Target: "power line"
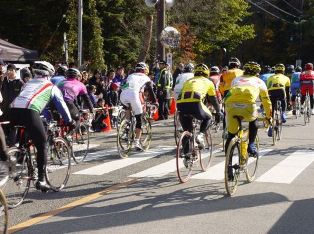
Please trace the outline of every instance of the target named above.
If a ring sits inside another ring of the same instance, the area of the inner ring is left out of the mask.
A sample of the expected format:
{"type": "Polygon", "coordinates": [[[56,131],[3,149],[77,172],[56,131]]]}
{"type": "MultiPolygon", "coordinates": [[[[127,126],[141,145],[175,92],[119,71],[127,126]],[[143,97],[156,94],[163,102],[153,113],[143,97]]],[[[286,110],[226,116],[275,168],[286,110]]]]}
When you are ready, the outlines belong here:
{"type": "MultiPolygon", "coordinates": [[[[303,11],[302,11],[298,9],[294,6],[285,0],[282,0],[282,1],[292,8],[298,12],[298,13],[303,14],[303,11]]],[[[304,7],[300,8],[303,10],[302,8],[304,7]]]]}
{"type": "Polygon", "coordinates": [[[263,1],[265,2],[276,9],[286,14],[296,18],[300,18],[282,9],[277,6],[266,0],[263,1]]]}
{"type": "Polygon", "coordinates": [[[250,0],[247,0],[247,2],[248,2],[261,10],[271,15],[276,18],[281,20],[290,24],[294,24],[289,21],[278,16],[273,13],[266,10],[266,9],[255,3],[250,0]]]}

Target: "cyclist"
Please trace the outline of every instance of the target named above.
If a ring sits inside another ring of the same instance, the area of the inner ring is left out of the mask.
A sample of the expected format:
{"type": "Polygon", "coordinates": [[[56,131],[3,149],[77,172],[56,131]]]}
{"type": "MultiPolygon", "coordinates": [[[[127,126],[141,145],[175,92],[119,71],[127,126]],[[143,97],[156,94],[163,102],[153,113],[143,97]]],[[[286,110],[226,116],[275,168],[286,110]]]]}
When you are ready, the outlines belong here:
{"type": "MultiPolygon", "coordinates": [[[[209,73],[208,67],[204,64],[199,64],[195,66],[194,73],[194,78],[190,79],[184,83],[182,90],[178,97],[177,102],[177,107],[180,112],[180,121],[184,131],[192,132],[193,128],[193,122],[192,124],[193,117],[197,119],[202,121],[200,127],[200,131],[196,138],[196,141],[200,149],[204,148],[205,143],[204,140],[204,135],[209,127],[211,123],[211,119],[212,115],[211,113],[204,103],[205,101],[209,101],[213,106],[216,112],[215,116],[215,120],[218,124],[220,121],[220,108],[219,104],[217,100],[214,83],[208,79],[209,73]]],[[[186,146],[183,154],[187,154],[189,150],[186,146]]]]}
{"type": "Polygon", "coordinates": [[[120,95],[120,100],[123,106],[128,110],[127,115],[129,118],[130,114],[130,106],[134,114],[136,119],[135,142],[135,149],[142,151],[143,149],[140,141],[142,130],[142,121],[143,107],[142,105],[144,101],[144,92],[149,96],[150,101],[158,106],[156,96],[153,89],[153,84],[151,80],[147,75],[149,72],[149,67],[143,62],[141,62],[135,65],[135,72],[131,74],[127,77],[126,81],[121,87],[122,91],[120,95]]]}
{"type": "Polygon", "coordinates": [[[221,94],[219,90],[219,86],[221,77],[220,70],[217,66],[212,66],[210,69],[210,73],[209,78],[214,84],[216,92],[216,95],[220,104],[221,101],[221,94]]]}
{"type": "MultiPolygon", "coordinates": [[[[303,105],[305,100],[307,90],[309,93],[310,98],[311,114],[314,115],[313,104],[313,94],[314,76],[313,65],[312,63],[308,63],[306,64],[305,65],[305,71],[301,73],[300,78],[301,88],[300,86],[301,94],[301,105],[303,105]]],[[[303,113],[303,108],[301,110],[303,113]]]]}
{"type": "Polygon", "coordinates": [[[180,94],[184,83],[188,80],[194,77],[194,72],[193,74],[194,66],[192,63],[189,63],[184,66],[183,73],[182,73],[177,77],[176,82],[174,89],[174,93],[175,99],[177,99],[179,94],[180,94]]]}
{"type": "Polygon", "coordinates": [[[65,80],[65,76],[67,69],[68,69],[66,65],[59,64],[57,69],[56,72],[53,77],[51,77],[50,81],[55,85],[56,85],[61,81],[65,80]]]}
{"type": "Polygon", "coordinates": [[[84,103],[88,108],[91,114],[93,114],[93,105],[88,95],[88,93],[85,85],[78,80],[80,76],[80,71],[75,68],[69,68],[66,72],[65,77],[66,75],[66,79],[59,82],[57,84],[63,95],[65,103],[66,103],[71,115],[72,119],[76,121],[76,131],[78,131],[79,126],[80,116],[79,112],[80,110],[79,106],[77,102],[78,97],[82,97],[84,103]]]}
{"type": "Polygon", "coordinates": [[[272,107],[273,111],[275,109],[277,100],[281,101],[282,113],[281,119],[284,124],[286,121],[286,117],[285,110],[286,112],[287,102],[289,105],[290,101],[290,79],[286,76],[284,74],[285,70],[285,66],[283,64],[279,64],[275,65],[275,74],[267,79],[267,86],[269,94],[272,103],[272,107]]]}
{"type": "MultiPolygon", "coordinates": [[[[259,96],[263,104],[265,110],[266,118],[271,119],[271,103],[265,83],[260,79],[257,76],[261,70],[260,65],[255,62],[249,62],[244,65],[244,75],[233,80],[231,87],[228,94],[224,97],[225,108],[227,120],[228,136],[226,142],[225,148],[225,152],[227,152],[228,147],[232,139],[235,135],[239,129],[239,125],[238,121],[234,116],[239,116],[243,120],[249,122],[249,143],[247,151],[250,156],[257,156],[257,150],[256,146],[254,142],[256,137],[258,128],[257,125],[257,119],[258,115],[256,101],[259,96]]],[[[232,171],[229,178],[231,180],[232,171]]]]}
{"type": "Polygon", "coordinates": [[[53,102],[55,106],[64,119],[66,123],[73,123],[68,109],[64,101],[60,90],[49,81],[54,72],[54,68],[50,63],[43,61],[39,62],[34,62],[33,68],[34,78],[25,84],[21,92],[14,100],[11,104],[10,115],[10,120],[13,125],[19,125],[24,126],[28,135],[34,144],[37,150],[38,181],[36,183],[36,189],[44,191],[49,191],[49,186],[45,180],[45,168],[47,157],[47,137],[43,122],[41,119],[40,114],[48,103],[53,102]]]}
{"type": "Polygon", "coordinates": [[[240,69],[241,63],[239,59],[235,57],[232,57],[229,62],[229,68],[227,71],[223,72],[221,76],[221,80],[219,85],[219,89],[221,93],[225,96],[231,87],[231,84],[234,78],[238,77],[243,75],[243,71],[240,69]]]}
{"type": "Polygon", "coordinates": [[[291,94],[292,110],[293,108],[292,113],[294,115],[296,115],[296,109],[295,102],[297,94],[300,90],[300,77],[302,70],[303,69],[299,66],[297,66],[294,73],[292,73],[291,78],[291,94]]]}
{"type": "Polygon", "coordinates": [[[272,68],[270,66],[266,65],[264,68],[264,73],[262,75],[261,74],[259,78],[264,81],[265,85],[266,84],[269,77],[273,75],[274,75],[272,68]]]}

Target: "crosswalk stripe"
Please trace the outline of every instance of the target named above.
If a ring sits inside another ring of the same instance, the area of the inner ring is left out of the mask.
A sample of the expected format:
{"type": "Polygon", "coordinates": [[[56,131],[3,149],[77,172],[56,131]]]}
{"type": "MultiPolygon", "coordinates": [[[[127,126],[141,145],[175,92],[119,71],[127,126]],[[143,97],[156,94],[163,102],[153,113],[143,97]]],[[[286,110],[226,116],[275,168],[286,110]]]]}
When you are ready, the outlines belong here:
{"type": "Polygon", "coordinates": [[[293,153],[289,156],[280,162],[265,173],[259,177],[256,181],[261,182],[282,183],[289,184],[311,164],[314,160],[314,152],[310,151],[299,151],[293,153]]]}
{"type": "MultiPolygon", "coordinates": [[[[155,177],[157,178],[162,177],[175,171],[176,171],[176,159],[172,159],[172,160],[166,162],[150,168],[146,170],[140,172],[129,176],[130,177],[142,178],[143,177],[155,177]]],[[[213,154],[220,151],[220,149],[219,150],[215,150],[214,149],[213,154]]],[[[183,167],[183,164],[182,165],[183,167]]]]}
{"type": "Polygon", "coordinates": [[[124,159],[119,159],[101,164],[101,165],[94,166],[74,173],[72,174],[81,175],[102,175],[122,168],[141,162],[154,157],[158,155],[162,154],[168,151],[171,151],[171,148],[166,147],[166,148],[157,149],[153,150],[149,150],[145,152],[141,152],[137,154],[132,155],[128,158],[124,159]]]}
{"type": "MultiPolygon", "coordinates": [[[[199,179],[222,180],[224,179],[224,175],[225,161],[223,161],[209,168],[206,172],[202,172],[192,176],[191,178],[195,179],[199,179]]],[[[262,149],[264,150],[260,150],[260,157],[261,157],[273,150],[271,149],[262,149]]],[[[250,164],[250,161],[249,162],[250,164]]]]}

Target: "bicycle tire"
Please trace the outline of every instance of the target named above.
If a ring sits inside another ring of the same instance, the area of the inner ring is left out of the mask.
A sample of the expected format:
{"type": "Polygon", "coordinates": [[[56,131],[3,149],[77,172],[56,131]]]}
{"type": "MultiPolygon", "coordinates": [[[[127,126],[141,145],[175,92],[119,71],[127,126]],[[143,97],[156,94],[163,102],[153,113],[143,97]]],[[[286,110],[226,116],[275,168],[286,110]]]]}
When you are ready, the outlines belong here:
{"type": "Polygon", "coordinates": [[[296,99],[295,109],[296,111],[295,115],[296,113],[296,119],[298,119],[301,115],[301,106],[300,99],[298,96],[296,99]]]}
{"type": "Polygon", "coordinates": [[[8,218],[9,220],[8,213],[8,206],[5,195],[4,194],[2,190],[0,188],[0,217],[1,221],[0,228],[0,232],[6,234],[8,233],[8,218]]]}
{"type": "Polygon", "coordinates": [[[273,145],[275,145],[277,140],[277,133],[278,129],[277,124],[277,120],[278,116],[277,111],[275,111],[273,120],[272,121],[272,135],[273,145]]]}
{"type": "Polygon", "coordinates": [[[45,173],[47,183],[48,183],[52,190],[57,192],[62,190],[66,185],[68,181],[70,173],[71,167],[71,151],[66,141],[61,137],[57,137],[53,139],[52,144],[48,144],[48,151],[46,168],[45,173]]]}
{"type": "Polygon", "coordinates": [[[179,113],[177,112],[175,112],[174,121],[174,133],[175,141],[176,145],[177,145],[180,139],[180,137],[182,130],[180,130],[180,126],[181,128],[182,129],[179,118],[179,113]]]}
{"type": "Polygon", "coordinates": [[[227,132],[226,125],[224,129],[223,127],[222,136],[222,151],[225,152],[225,145],[227,136],[227,132]]]}
{"type": "Polygon", "coordinates": [[[224,177],[225,183],[225,188],[227,192],[228,195],[231,196],[236,192],[239,181],[240,173],[240,152],[239,141],[238,137],[234,137],[230,142],[230,143],[226,152],[225,169],[224,174],[225,172],[225,179],[224,177]],[[228,172],[229,170],[231,175],[232,173],[232,177],[230,179],[229,176],[228,172]]]}
{"type": "Polygon", "coordinates": [[[132,130],[131,122],[126,119],[123,119],[118,129],[117,136],[117,147],[119,155],[122,158],[127,158],[132,147],[134,133],[132,130]]]}
{"type": "Polygon", "coordinates": [[[192,168],[194,163],[191,159],[192,157],[191,153],[194,146],[192,142],[193,142],[193,134],[187,131],[184,131],[181,136],[176,150],[176,161],[177,175],[179,179],[180,183],[184,183],[188,181],[190,178],[192,174],[192,168]],[[187,146],[188,143],[190,158],[186,157],[183,153],[183,148],[187,146]]]}
{"type": "Polygon", "coordinates": [[[14,208],[22,204],[29,191],[32,175],[27,157],[19,148],[15,147],[8,148],[8,154],[12,163],[16,162],[15,163],[15,170],[9,173],[9,178],[5,185],[1,188],[6,195],[7,203],[9,208],[14,208]]]}
{"type": "Polygon", "coordinates": [[[277,136],[277,141],[281,140],[282,132],[282,130],[283,126],[281,117],[283,113],[282,110],[281,106],[279,109],[278,127],[277,136]]]}
{"type": "Polygon", "coordinates": [[[200,151],[200,164],[201,168],[205,173],[210,166],[210,165],[212,158],[212,147],[213,149],[212,139],[211,135],[210,130],[207,130],[206,134],[205,135],[205,147],[204,149],[200,151]]]}
{"type": "Polygon", "coordinates": [[[79,129],[78,132],[74,133],[74,136],[72,144],[72,156],[74,160],[77,164],[83,161],[84,161],[88,154],[89,149],[90,139],[89,125],[84,123],[80,123],[79,129]]]}
{"type": "MultiPolygon", "coordinates": [[[[258,167],[258,163],[259,159],[258,153],[257,155],[256,157],[249,157],[246,164],[245,172],[247,180],[248,183],[252,182],[255,178],[258,167]]],[[[260,149],[259,143],[259,139],[257,135],[255,139],[255,143],[257,150],[257,152],[259,152],[259,147],[260,149]]]]}
{"type": "Polygon", "coordinates": [[[150,146],[152,138],[152,128],[150,122],[146,117],[142,118],[143,123],[142,128],[142,135],[141,133],[142,145],[144,150],[148,150],[150,146]]]}

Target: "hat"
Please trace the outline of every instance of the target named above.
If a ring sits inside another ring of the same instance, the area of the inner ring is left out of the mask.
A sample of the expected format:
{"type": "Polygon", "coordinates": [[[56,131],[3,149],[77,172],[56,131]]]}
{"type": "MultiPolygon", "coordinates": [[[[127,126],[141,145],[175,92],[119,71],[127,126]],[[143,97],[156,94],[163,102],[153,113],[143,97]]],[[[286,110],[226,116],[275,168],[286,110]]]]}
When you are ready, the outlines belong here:
{"type": "Polygon", "coordinates": [[[4,61],[2,60],[4,59],[0,59],[0,65],[5,65],[4,61]]]}
{"type": "Polygon", "coordinates": [[[17,70],[16,66],[13,64],[8,64],[7,66],[7,70],[14,69],[12,70],[17,70]]]}
{"type": "Polygon", "coordinates": [[[167,65],[167,62],[165,60],[161,60],[160,62],[159,60],[159,64],[167,65]]]}

